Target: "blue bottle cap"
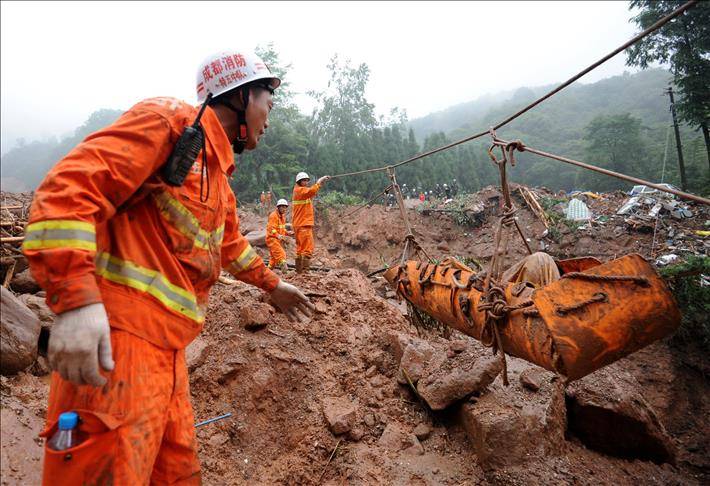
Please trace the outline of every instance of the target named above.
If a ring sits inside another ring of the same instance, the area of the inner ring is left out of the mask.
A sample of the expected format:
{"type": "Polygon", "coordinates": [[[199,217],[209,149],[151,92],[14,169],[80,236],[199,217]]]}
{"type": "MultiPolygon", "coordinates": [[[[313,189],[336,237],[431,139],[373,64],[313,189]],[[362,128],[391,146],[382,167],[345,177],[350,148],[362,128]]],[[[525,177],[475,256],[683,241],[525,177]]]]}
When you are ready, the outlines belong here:
{"type": "Polygon", "coordinates": [[[67,412],[60,414],[59,419],[58,426],[60,430],[69,430],[73,429],[77,426],[79,417],[77,413],[72,411],[73,412],[67,412]]]}

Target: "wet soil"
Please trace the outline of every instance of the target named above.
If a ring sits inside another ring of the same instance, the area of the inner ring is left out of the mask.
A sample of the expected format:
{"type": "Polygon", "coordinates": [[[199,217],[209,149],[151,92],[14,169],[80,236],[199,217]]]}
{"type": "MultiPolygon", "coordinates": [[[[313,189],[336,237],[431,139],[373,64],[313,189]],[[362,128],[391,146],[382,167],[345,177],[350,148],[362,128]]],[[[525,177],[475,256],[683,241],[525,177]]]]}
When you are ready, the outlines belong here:
{"type": "MultiPolygon", "coordinates": [[[[440,334],[415,328],[387,298],[380,282],[364,276],[399,257],[405,228],[398,210],[375,206],[346,217],[353,208],[329,208],[319,214],[314,265],[333,269],[299,276],[289,271],[284,277],[305,291],[317,307],[315,315],[305,322],[291,322],[268,305],[262,292],[241,283],[218,283],[213,290],[205,329],[188,351],[195,418],[199,421],[230,412],[232,417],[197,429],[204,484],[557,484],[708,484],[710,478],[709,438],[710,434],[710,392],[707,357],[690,345],[655,344],[620,361],[641,385],[644,398],[652,405],[679,452],[676,466],[638,459],[622,459],[588,449],[573,433],[567,433],[562,455],[534,460],[523,465],[484,472],[478,463],[469,437],[457,418],[456,406],[442,412],[431,412],[408,387],[397,382],[398,367],[389,335],[392,331],[419,336],[437,344],[447,342],[440,334]],[[329,399],[337,399],[355,411],[348,432],[334,435],[322,410],[329,399]],[[267,315],[267,325],[248,331],[246,315],[267,315]],[[412,439],[412,431],[422,423],[433,429],[426,439],[412,439]]],[[[2,421],[1,484],[38,484],[41,471],[41,440],[36,437],[43,425],[48,389],[46,368],[35,364],[29,371],[0,380],[2,421]]],[[[543,244],[556,257],[591,255],[606,260],[632,251],[649,255],[652,235],[623,229],[623,236],[615,236],[617,223],[596,224],[551,238],[543,236],[544,226],[531,211],[521,209],[519,219],[533,246],[543,244]]],[[[462,227],[447,213],[422,214],[414,209],[408,211],[415,236],[421,245],[436,258],[453,255],[486,262],[493,250],[494,207],[477,227],[462,227]]],[[[602,201],[589,202],[593,211],[616,210],[624,196],[614,195],[602,201]]],[[[242,224],[256,230],[265,225],[265,217],[245,211],[242,224]]],[[[679,222],[685,233],[704,222],[700,217],[679,222]]],[[[521,244],[512,239],[510,262],[525,254],[521,244]]],[[[685,246],[704,244],[689,236],[685,246]]],[[[464,339],[455,333],[450,339],[464,339]]]]}

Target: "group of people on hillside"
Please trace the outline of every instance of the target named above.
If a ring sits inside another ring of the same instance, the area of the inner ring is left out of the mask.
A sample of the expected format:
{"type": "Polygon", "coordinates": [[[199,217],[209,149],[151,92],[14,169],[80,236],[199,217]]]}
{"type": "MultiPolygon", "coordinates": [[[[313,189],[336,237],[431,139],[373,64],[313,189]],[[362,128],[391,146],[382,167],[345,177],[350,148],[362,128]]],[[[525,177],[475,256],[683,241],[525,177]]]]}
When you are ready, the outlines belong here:
{"type": "MultiPolygon", "coordinates": [[[[450,199],[459,194],[458,180],[454,178],[450,184],[446,183],[442,184],[437,183],[434,188],[430,190],[426,190],[421,186],[409,186],[405,183],[400,188],[404,199],[417,199],[421,201],[444,200],[450,199]]],[[[388,207],[392,207],[396,205],[396,198],[393,191],[390,190],[386,192],[385,200],[388,207]]]]}
{"type": "Polygon", "coordinates": [[[293,190],[292,202],[293,206],[292,213],[292,231],[287,229],[286,216],[289,205],[287,199],[278,199],[276,209],[269,215],[266,230],[266,243],[270,253],[269,268],[278,268],[285,271],[287,267],[286,254],[281,242],[285,236],[295,237],[296,243],[295,268],[297,273],[305,272],[310,268],[314,247],[314,235],[313,231],[314,219],[313,199],[319,191],[323,183],[329,180],[329,176],[320,177],[315,184],[309,186],[310,178],[306,172],[299,172],[296,177],[296,183],[293,190]]]}
{"type": "Polygon", "coordinates": [[[262,191],[260,195],[258,209],[259,214],[264,215],[268,210],[271,206],[272,199],[272,195],[271,190],[267,191],[262,191]]]}
{"type": "Polygon", "coordinates": [[[437,184],[431,189],[426,189],[422,186],[415,186],[409,187],[405,184],[402,185],[402,192],[404,197],[408,199],[419,199],[422,201],[436,199],[450,199],[459,194],[459,186],[456,178],[454,178],[451,183],[437,184]]]}

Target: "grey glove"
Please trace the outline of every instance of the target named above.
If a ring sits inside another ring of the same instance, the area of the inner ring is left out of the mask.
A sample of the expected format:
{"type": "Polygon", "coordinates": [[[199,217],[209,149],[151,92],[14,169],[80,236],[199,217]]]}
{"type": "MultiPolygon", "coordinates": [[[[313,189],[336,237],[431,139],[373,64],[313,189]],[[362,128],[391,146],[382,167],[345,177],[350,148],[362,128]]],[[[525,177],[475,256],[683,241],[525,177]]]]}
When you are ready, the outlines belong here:
{"type": "Polygon", "coordinates": [[[111,371],[114,367],[110,337],[110,328],[104,305],[100,303],[95,303],[59,314],[52,327],[48,347],[48,358],[50,367],[61,375],[63,379],[78,385],[104,386],[106,380],[99,372],[99,362],[104,370],[111,371]]]}

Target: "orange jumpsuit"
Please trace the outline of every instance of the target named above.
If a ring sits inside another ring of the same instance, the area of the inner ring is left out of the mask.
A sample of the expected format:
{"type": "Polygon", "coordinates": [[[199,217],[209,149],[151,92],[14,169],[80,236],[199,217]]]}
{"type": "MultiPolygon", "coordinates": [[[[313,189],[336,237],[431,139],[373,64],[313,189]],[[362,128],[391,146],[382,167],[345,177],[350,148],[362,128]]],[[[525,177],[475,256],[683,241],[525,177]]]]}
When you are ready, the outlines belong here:
{"type": "Polygon", "coordinates": [[[109,380],[103,389],[73,385],[52,373],[45,437],[53,435],[60,412],[78,410],[82,429],[90,436],[86,442],[62,454],[45,449],[44,484],[126,484],[169,483],[182,480],[187,484],[199,482],[193,415],[190,403],[184,349],[203,328],[209,290],[224,267],[238,279],[269,291],[280,283],[240,233],[234,197],[227,180],[234,167],[232,147],[214,112],[207,107],[201,122],[204,130],[207,171],[203,171],[202,151],[181,187],[168,186],[158,174],[185,126],[193,122],[198,109],[173,98],[154,98],[138,103],[109,126],[90,135],[52,169],[36,191],[23,245],[33,276],[47,292],[47,304],[56,313],[99,302],[104,304],[110,321],[115,371],[102,374],[109,380]]]}
{"type": "Polygon", "coordinates": [[[317,183],[310,187],[302,187],[297,184],[294,188],[293,192],[292,211],[292,221],[296,239],[296,256],[311,257],[314,250],[314,237],[313,233],[314,217],[313,199],[319,191],[321,186],[317,183]]]}
{"type": "Polygon", "coordinates": [[[270,252],[269,268],[280,266],[286,262],[286,254],[280,242],[281,241],[281,237],[287,234],[286,227],[285,216],[280,213],[277,207],[269,216],[266,231],[266,244],[270,252]]]}

